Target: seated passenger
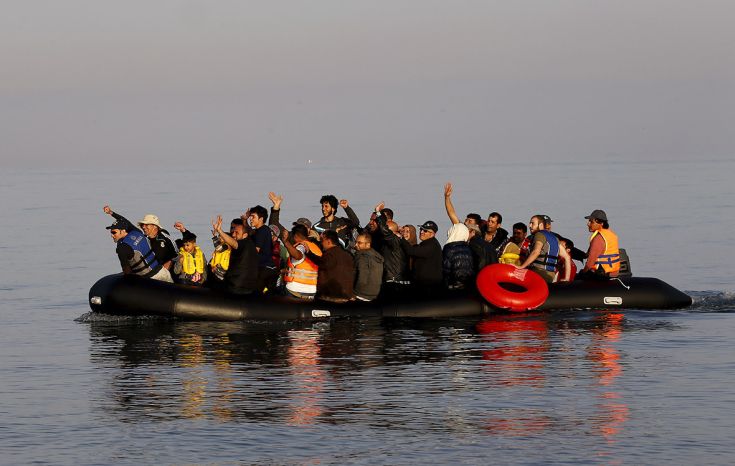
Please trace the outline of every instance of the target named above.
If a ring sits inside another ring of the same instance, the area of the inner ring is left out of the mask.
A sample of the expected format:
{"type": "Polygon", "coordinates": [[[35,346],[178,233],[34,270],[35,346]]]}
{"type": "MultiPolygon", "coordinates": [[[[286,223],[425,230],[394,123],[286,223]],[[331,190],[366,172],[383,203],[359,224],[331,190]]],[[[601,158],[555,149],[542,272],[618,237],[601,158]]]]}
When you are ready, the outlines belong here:
{"type": "MultiPolygon", "coordinates": [[[[214,251],[211,259],[209,263],[209,269],[210,273],[207,274],[207,286],[211,288],[220,289],[224,289],[224,277],[229,265],[232,250],[216,232],[212,230],[213,235],[212,240],[214,247],[214,251]]],[[[242,225],[243,221],[239,218],[232,220],[230,225],[229,232],[231,236],[236,225],[242,225]]]]}
{"type": "MultiPolygon", "coordinates": [[[[152,214],[146,214],[142,220],[138,222],[139,230],[143,232],[149,240],[150,246],[154,252],[157,262],[162,265],[165,270],[170,271],[173,259],[177,257],[177,251],[169,237],[167,231],[161,227],[160,222],[157,216],[152,214]]],[[[118,220],[122,220],[128,224],[133,224],[124,217],[115,212],[107,205],[103,209],[105,213],[118,220]]]]}
{"type": "MultiPolygon", "coordinates": [[[[479,215],[475,214],[469,214],[465,220],[465,224],[468,229],[468,246],[472,254],[475,273],[490,264],[497,263],[497,254],[496,247],[491,241],[486,241],[481,233],[480,222],[478,222],[479,215]],[[470,229],[473,231],[471,234],[470,229]]],[[[453,191],[453,187],[451,183],[446,183],[444,189],[445,209],[453,225],[458,225],[460,223],[451,199],[453,191]]]]}
{"type": "Polygon", "coordinates": [[[565,249],[560,246],[559,241],[554,234],[544,230],[543,215],[534,215],[529,222],[529,229],[532,234],[531,245],[529,255],[519,267],[522,268],[528,268],[539,274],[548,284],[557,281],[557,262],[561,259],[564,263],[565,275],[559,281],[569,282],[571,270],[571,259],[565,249]]]}
{"type": "Polygon", "coordinates": [[[117,244],[116,251],[124,274],[132,274],[144,277],[167,282],[172,282],[170,273],[157,262],[154,252],[151,247],[148,239],[142,232],[127,221],[123,219],[117,219],[109,226],[105,228],[109,230],[113,240],[117,244]]]}
{"type": "Polygon", "coordinates": [[[289,239],[289,232],[284,229],[281,233],[282,242],[289,255],[287,262],[287,271],[284,279],[286,283],[285,288],[287,294],[293,297],[306,300],[313,300],[317,290],[318,274],[318,265],[307,255],[308,251],[317,256],[321,256],[322,252],[318,246],[308,238],[308,229],[302,224],[294,224],[289,239]]]}
{"type": "Polygon", "coordinates": [[[400,293],[403,287],[407,284],[409,279],[408,272],[408,258],[401,244],[402,239],[398,233],[398,226],[396,222],[387,219],[386,210],[383,203],[379,203],[375,208],[374,212],[377,226],[377,235],[380,239],[380,250],[377,251],[384,257],[383,272],[383,282],[391,284],[385,289],[392,293],[400,293]]]}
{"type": "Polygon", "coordinates": [[[187,230],[181,222],[177,222],[174,227],[182,233],[182,245],[179,251],[179,255],[174,261],[173,271],[177,282],[183,284],[199,286],[203,285],[206,279],[206,259],[202,251],[196,243],[196,235],[187,230]]]}
{"type": "MultiPolygon", "coordinates": [[[[570,256],[571,261],[570,259],[569,263],[571,268],[570,272],[569,281],[574,281],[576,277],[577,273],[577,267],[572,256],[572,252],[574,248],[574,244],[572,240],[562,237],[558,237],[561,247],[565,249],[570,256]]],[[[558,277],[564,277],[566,274],[564,262],[560,260],[558,271],[558,277]]]]}
{"type": "Polygon", "coordinates": [[[583,269],[579,274],[580,279],[604,279],[617,277],[620,269],[620,253],[618,243],[618,236],[610,229],[606,213],[602,210],[594,210],[590,215],[585,217],[588,221],[587,223],[589,232],[591,232],[589,248],[587,254],[587,261],[583,269]]]}
{"type": "Polygon", "coordinates": [[[250,295],[257,289],[258,257],[254,242],[249,239],[250,230],[240,218],[233,222],[231,234],[222,231],[222,219],[219,214],[217,218],[212,224],[213,229],[228,246],[232,251],[229,262],[229,266],[224,277],[224,288],[227,292],[240,295],[250,295]]]}
{"type": "Polygon", "coordinates": [[[273,246],[272,233],[270,229],[266,224],[268,216],[268,212],[263,206],[257,205],[248,209],[243,219],[248,221],[252,230],[251,237],[255,245],[258,256],[258,282],[256,286],[258,293],[275,289],[279,271],[275,265],[273,255],[273,246]]]}
{"type": "MultiPolygon", "coordinates": [[[[444,283],[448,289],[461,289],[471,282],[476,272],[475,260],[473,250],[468,243],[470,236],[470,231],[467,225],[460,222],[451,200],[453,188],[451,183],[446,183],[444,189],[445,209],[452,224],[447,234],[447,242],[442,251],[442,267],[444,283]]],[[[469,223],[476,227],[474,222],[469,223]]]]}
{"type": "Polygon", "coordinates": [[[354,298],[353,286],[354,282],[354,265],[352,255],[341,247],[339,236],[334,230],[327,230],[322,233],[322,240],[323,254],[320,256],[307,252],[308,257],[318,265],[317,290],[316,298],[331,302],[346,302],[354,298]]]}
{"type": "Polygon", "coordinates": [[[356,299],[363,301],[370,301],[375,299],[380,292],[383,275],[383,270],[384,258],[371,247],[371,235],[367,233],[362,233],[357,236],[355,245],[356,251],[354,256],[355,272],[355,277],[354,292],[356,299]]]}
{"type": "Polygon", "coordinates": [[[402,240],[402,246],[409,258],[413,258],[412,282],[417,292],[432,294],[436,292],[443,282],[442,267],[442,248],[435,236],[439,228],[434,221],[429,220],[419,226],[419,234],[421,241],[419,244],[412,246],[406,241],[402,240]]]}

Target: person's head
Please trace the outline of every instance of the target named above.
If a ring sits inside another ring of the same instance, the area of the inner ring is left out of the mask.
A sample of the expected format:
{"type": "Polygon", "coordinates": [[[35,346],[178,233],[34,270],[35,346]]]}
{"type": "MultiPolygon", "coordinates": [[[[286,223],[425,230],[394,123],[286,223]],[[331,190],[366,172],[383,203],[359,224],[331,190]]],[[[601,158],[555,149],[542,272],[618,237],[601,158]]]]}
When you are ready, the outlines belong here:
{"type": "Polygon", "coordinates": [[[259,228],[264,225],[268,216],[268,212],[263,206],[257,205],[250,208],[249,211],[248,221],[249,221],[251,227],[255,229],[259,228]]]}
{"type": "Polygon", "coordinates": [[[295,242],[303,241],[307,239],[309,234],[309,231],[306,226],[300,223],[295,223],[291,230],[291,236],[295,242]]]}
{"type": "Polygon", "coordinates": [[[325,230],[321,235],[321,241],[323,250],[327,250],[337,246],[339,246],[339,237],[336,231],[332,230],[325,230]]]}
{"type": "Polygon", "coordinates": [[[232,230],[230,234],[232,238],[238,241],[245,239],[249,236],[251,229],[242,221],[238,224],[234,224],[234,221],[232,226],[232,230]]]}
{"type": "Polygon", "coordinates": [[[430,220],[428,220],[419,226],[419,240],[424,241],[434,238],[438,230],[438,227],[436,223],[430,220]]]}
{"type": "Polygon", "coordinates": [[[591,232],[597,231],[601,229],[609,229],[609,225],[606,213],[602,210],[596,209],[589,215],[584,218],[587,219],[588,230],[591,232]]]}
{"type": "Polygon", "coordinates": [[[544,222],[544,215],[539,214],[532,216],[529,225],[529,230],[531,234],[534,234],[545,229],[544,222]]]}
{"type": "Polygon", "coordinates": [[[394,217],[394,213],[392,209],[388,208],[384,208],[380,211],[381,213],[381,215],[385,216],[388,221],[392,221],[394,217]]]}
{"type": "Polygon", "coordinates": [[[477,225],[478,227],[482,224],[482,219],[480,215],[476,213],[471,213],[467,215],[465,221],[464,219],[464,224],[468,226],[471,225],[477,225]]]}
{"type": "Polygon", "coordinates": [[[191,254],[195,251],[196,247],[196,235],[192,233],[188,231],[183,232],[181,242],[181,248],[186,252],[191,254]]]}
{"type": "Polygon", "coordinates": [[[158,236],[159,232],[163,231],[167,233],[161,226],[158,216],[151,214],[146,214],[142,220],[137,223],[147,237],[152,239],[158,236]]]}
{"type": "Polygon", "coordinates": [[[412,245],[416,245],[418,242],[416,227],[413,225],[404,225],[401,230],[402,237],[412,245]]]}
{"type": "Polygon", "coordinates": [[[109,226],[105,228],[111,231],[110,232],[112,238],[115,243],[119,241],[127,236],[128,232],[132,227],[126,222],[122,220],[116,220],[109,226]]]}
{"type": "Polygon", "coordinates": [[[511,240],[516,244],[521,244],[524,240],[527,235],[528,230],[526,225],[521,222],[518,222],[513,225],[512,232],[512,236],[511,240]]]}
{"type": "Polygon", "coordinates": [[[486,230],[488,234],[493,234],[501,227],[502,221],[502,215],[496,212],[491,212],[488,216],[486,226],[486,230]]]}
{"type": "Polygon", "coordinates": [[[359,251],[367,250],[371,248],[371,235],[367,233],[362,233],[357,236],[355,244],[355,249],[359,251]]]}
{"type": "Polygon", "coordinates": [[[542,215],[542,219],[544,224],[545,230],[550,231],[551,231],[552,225],[553,220],[547,215],[542,215]]]}
{"type": "Polygon", "coordinates": [[[561,237],[559,237],[559,242],[562,247],[564,247],[567,252],[570,253],[574,247],[574,244],[572,240],[567,238],[561,237]]]}
{"type": "Polygon", "coordinates": [[[373,213],[370,218],[366,226],[366,230],[371,233],[375,233],[378,229],[378,225],[376,219],[377,217],[375,213],[373,213]]]}
{"type": "Polygon", "coordinates": [[[236,225],[244,225],[244,221],[240,218],[235,218],[237,219],[233,219],[230,224],[230,228],[229,232],[231,233],[236,225]]]}
{"type": "Polygon", "coordinates": [[[321,197],[320,202],[323,216],[328,218],[332,216],[336,212],[338,205],[338,201],[335,196],[330,194],[331,195],[325,195],[321,197]]]}
{"type": "Polygon", "coordinates": [[[465,224],[467,226],[469,233],[469,238],[470,240],[475,237],[481,235],[481,230],[479,225],[473,223],[469,225],[465,224]]]}
{"type": "Polygon", "coordinates": [[[280,228],[276,225],[269,225],[269,228],[271,232],[271,236],[273,241],[277,241],[280,236],[280,232],[281,232],[280,228]]]}

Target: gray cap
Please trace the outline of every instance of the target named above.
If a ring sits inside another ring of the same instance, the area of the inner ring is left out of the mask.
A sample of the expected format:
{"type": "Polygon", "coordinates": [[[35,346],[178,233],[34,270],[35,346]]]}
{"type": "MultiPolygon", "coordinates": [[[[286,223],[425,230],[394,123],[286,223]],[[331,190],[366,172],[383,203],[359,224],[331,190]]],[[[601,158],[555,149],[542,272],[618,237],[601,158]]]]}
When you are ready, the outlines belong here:
{"type": "Polygon", "coordinates": [[[312,228],[312,224],[310,220],[306,218],[298,218],[294,223],[293,221],[293,225],[300,224],[304,225],[307,229],[311,229],[312,228]]]}
{"type": "Polygon", "coordinates": [[[606,214],[603,210],[596,209],[598,210],[593,210],[591,214],[585,217],[585,219],[594,219],[602,221],[608,221],[606,214]]]}

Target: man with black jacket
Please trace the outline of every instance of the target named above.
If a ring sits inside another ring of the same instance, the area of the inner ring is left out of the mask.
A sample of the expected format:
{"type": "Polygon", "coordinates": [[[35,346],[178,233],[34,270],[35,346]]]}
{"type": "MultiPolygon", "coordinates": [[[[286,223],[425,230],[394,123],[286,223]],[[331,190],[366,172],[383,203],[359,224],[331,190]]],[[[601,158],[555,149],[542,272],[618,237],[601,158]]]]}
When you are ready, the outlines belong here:
{"type": "Polygon", "coordinates": [[[414,259],[412,283],[419,291],[430,293],[442,288],[443,279],[442,272],[442,248],[439,242],[435,237],[438,230],[437,224],[430,220],[419,226],[419,238],[421,241],[418,245],[411,246],[407,241],[402,239],[401,243],[406,254],[414,259]]]}
{"type": "Polygon", "coordinates": [[[337,198],[333,195],[324,195],[320,200],[323,217],[312,226],[315,231],[320,234],[327,230],[332,230],[338,233],[340,243],[343,248],[347,247],[352,239],[352,230],[359,227],[359,219],[354,212],[345,198],[338,202],[337,198]],[[337,217],[335,216],[338,205],[342,207],[349,218],[337,217]]]}

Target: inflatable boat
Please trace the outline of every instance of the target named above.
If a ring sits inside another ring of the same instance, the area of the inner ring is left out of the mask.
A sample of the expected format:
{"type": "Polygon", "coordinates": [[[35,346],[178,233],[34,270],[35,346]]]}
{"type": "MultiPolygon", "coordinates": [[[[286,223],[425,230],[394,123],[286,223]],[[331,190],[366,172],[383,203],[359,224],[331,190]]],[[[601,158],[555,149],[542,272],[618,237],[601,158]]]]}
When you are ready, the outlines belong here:
{"type": "MultiPolygon", "coordinates": [[[[238,296],[203,288],[162,282],[130,275],[115,274],[101,278],[89,290],[89,301],[92,311],[116,315],[150,315],[167,316],[193,320],[235,321],[242,320],[310,320],[334,317],[415,317],[442,318],[478,316],[501,312],[474,290],[449,291],[437,296],[413,295],[391,300],[359,301],[338,304],[316,300],[307,302],[280,296],[238,296]]],[[[579,309],[673,309],[689,307],[692,302],[691,297],[657,278],[631,277],[604,281],[580,281],[550,285],[547,299],[536,310],[579,309]]]]}

